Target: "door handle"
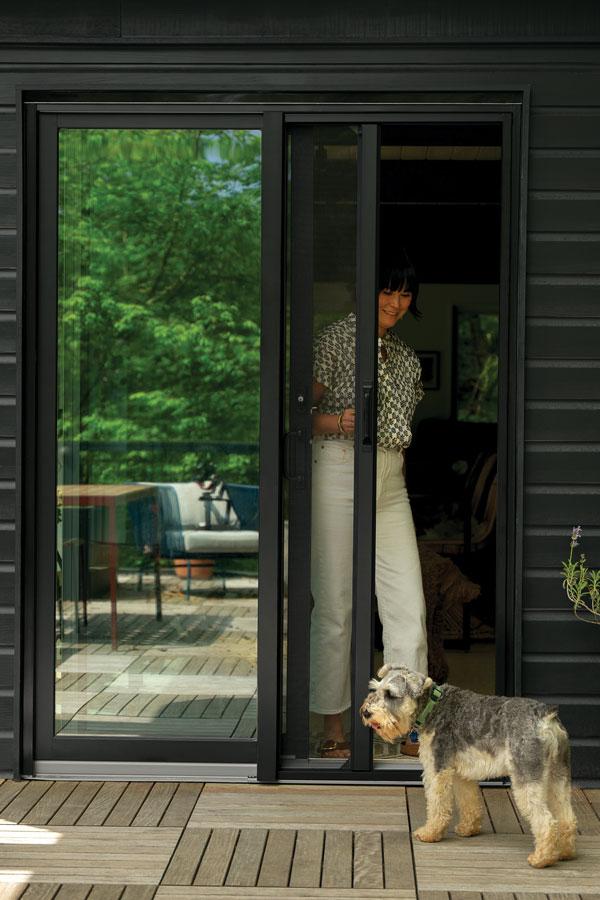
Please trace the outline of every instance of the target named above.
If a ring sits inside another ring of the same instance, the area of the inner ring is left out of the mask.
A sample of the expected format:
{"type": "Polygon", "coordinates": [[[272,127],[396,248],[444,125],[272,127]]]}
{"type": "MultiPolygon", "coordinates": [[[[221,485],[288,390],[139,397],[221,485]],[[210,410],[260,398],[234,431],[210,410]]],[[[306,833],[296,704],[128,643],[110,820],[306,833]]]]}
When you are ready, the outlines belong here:
{"type": "Polygon", "coordinates": [[[371,383],[363,384],[362,391],[362,446],[369,447],[373,446],[374,431],[373,412],[373,386],[371,383]]]}
{"type": "Polygon", "coordinates": [[[283,474],[288,480],[295,481],[302,481],[303,473],[298,470],[298,452],[300,443],[304,433],[301,429],[288,432],[284,434],[283,461],[283,474]]]}

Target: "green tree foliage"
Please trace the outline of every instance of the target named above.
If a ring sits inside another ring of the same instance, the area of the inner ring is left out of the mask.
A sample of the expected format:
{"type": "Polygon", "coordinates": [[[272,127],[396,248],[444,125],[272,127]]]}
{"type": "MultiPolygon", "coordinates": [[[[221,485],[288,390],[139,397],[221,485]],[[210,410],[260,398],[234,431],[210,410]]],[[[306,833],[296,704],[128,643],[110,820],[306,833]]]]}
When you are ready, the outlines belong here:
{"type": "Polygon", "coordinates": [[[260,267],[260,134],[254,131],[66,129],[60,133],[59,280],[59,441],[75,461],[72,465],[75,480],[103,482],[130,480],[189,480],[207,463],[207,453],[176,445],[216,445],[210,452],[220,478],[250,482],[257,481],[257,453],[251,449],[218,448],[226,444],[256,444],[258,436],[260,267]],[[117,449],[76,450],[82,443],[160,443],[172,445],[172,450],[117,449]]]}

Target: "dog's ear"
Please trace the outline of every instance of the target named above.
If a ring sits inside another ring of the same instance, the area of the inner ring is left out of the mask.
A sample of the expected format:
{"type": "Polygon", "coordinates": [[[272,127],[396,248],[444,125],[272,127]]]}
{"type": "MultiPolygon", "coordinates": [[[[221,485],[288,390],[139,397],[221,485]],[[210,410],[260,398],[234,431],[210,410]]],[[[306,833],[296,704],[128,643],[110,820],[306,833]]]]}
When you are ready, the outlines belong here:
{"type": "Polygon", "coordinates": [[[380,667],[376,674],[379,679],[383,678],[392,668],[393,667],[389,664],[385,664],[381,667],[380,667]]]}

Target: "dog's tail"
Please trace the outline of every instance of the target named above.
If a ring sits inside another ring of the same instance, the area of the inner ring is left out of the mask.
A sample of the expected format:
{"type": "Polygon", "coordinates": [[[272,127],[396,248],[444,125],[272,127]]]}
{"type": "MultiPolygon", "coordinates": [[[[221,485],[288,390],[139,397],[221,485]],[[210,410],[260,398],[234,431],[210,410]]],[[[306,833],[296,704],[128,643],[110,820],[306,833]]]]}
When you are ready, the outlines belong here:
{"type": "Polygon", "coordinates": [[[538,734],[547,751],[547,759],[552,761],[552,768],[561,773],[570,774],[570,746],[568,734],[566,730],[558,717],[558,708],[551,708],[547,714],[539,721],[538,734]]]}

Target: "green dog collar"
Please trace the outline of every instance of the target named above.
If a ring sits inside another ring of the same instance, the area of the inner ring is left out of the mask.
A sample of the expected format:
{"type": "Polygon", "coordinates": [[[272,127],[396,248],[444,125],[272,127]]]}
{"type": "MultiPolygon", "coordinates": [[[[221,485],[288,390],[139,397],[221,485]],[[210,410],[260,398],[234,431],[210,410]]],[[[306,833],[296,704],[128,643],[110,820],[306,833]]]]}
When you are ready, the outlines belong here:
{"type": "Polygon", "coordinates": [[[415,721],[415,725],[421,727],[423,726],[431,714],[437,704],[443,695],[443,689],[435,683],[431,689],[428,701],[424,708],[415,721]]]}

